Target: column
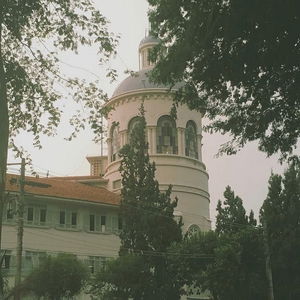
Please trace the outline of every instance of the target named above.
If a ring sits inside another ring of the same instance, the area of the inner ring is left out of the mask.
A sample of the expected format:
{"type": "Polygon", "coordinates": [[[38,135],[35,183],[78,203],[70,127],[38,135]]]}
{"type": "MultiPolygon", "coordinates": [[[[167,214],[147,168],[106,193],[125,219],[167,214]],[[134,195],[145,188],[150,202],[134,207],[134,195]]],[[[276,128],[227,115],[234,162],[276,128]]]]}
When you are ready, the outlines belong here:
{"type": "Polygon", "coordinates": [[[146,129],[146,140],[148,144],[148,152],[150,155],[153,154],[152,142],[152,138],[151,131],[152,131],[151,127],[147,126],[146,129]]]}
{"type": "Polygon", "coordinates": [[[152,126],[151,129],[152,145],[152,154],[156,154],[157,152],[157,147],[156,132],[156,126],[152,126]]]}
{"type": "Polygon", "coordinates": [[[185,128],[178,127],[177,129],[178,137],[178,155],[183,156],[185,155],[185,143],[184,134],[185,128]]]}
{"type": "Polygon", "coordinates": [[[119,132],[120,136],[120,147],[122,148],[126,143],[126,130],[123,130],[119,132]]]}
{"type": "Polygon", "coordinates": [[[197,135],[197,142],[198,156],[198,160],[202,162],[202,134],[200,133],[198,134],[197,135]]]}
{"type": "Polygon", "coordinates": [[[111,151],[112,145],[111,146],[112,139],[111,138],[107,138],[108,153],[108,164],[111,163],[111,155],[112,155],[111,151]]]}
{"type": "Polygon", "coordinates": [[[155,154],[156,152],[156,137],[155,133],[156,131],[156,127],[154,126],[147,126],[147,132],[146,130],[147,137],[147,141],[149,145],[148,151],[150,155],[155,154]]]}

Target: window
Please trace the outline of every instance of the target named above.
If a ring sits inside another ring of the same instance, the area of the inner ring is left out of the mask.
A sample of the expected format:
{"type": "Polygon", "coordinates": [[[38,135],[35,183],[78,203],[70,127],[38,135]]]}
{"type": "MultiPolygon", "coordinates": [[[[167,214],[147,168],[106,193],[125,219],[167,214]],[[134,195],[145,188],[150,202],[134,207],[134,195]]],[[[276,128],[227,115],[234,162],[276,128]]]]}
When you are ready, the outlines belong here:
{"type": "Polygon", "coordinates": [[[46,223],[46,210],[45,208],[41,208],[40,211],[40,224],[43,225],[46,223]]]}
{"type": "Polygon", "coordinates": [[[191,224],[193,225],[190,225],[187,231],[186,235],[188,238],[192,238],[191,237],[196,235],[201,231],[199,226],[195,224],[191,224]]]}
{"type": "Polygon", "coordinates": [[[123,222],[121,217],[119,215],[118,220],[118,230],[122,230],[123,226],[123,222]]]}
{"type": "Polygon", "coordinates": [[[112,128],[111,135],[111,161],[116,161],[114,160],[118,159],[118,153],[120,149],[120,144],[119,129],[118,125],[114,124],[112,128]]]}
{"type": "Polygon", "coordinates": [[[11,250],[2,250],[1,253],[2,265],[2,269],[8,270],[9,268],[10,270],[11,264],[11,250]]]}
{"type": "Polygon", "coordinates": [[[12,209],[7,209],[7,220],[12,220],[14,215],[12,209]]]}
{"type": "Polygon", "coordinates": [[[78,226],[78,213],[75,211],[71,209],[63,209],[59,211],[59,226],[60,228],[71,229],[76,229],[78,226]]]}
{"type": "Polygon", "coordinates": [[[95,215],[90,215],[89,218],[89,230],[91,231],[95,231],[95,215]]]}
{"type": "Polygon", "coordinates": [[[42,261],[46,258],[46,254],[45,252],[31,251],[25,251],[25,259],[24,263],[25,265],[25,269],[28,271],[32,270],[34,268],[38,267],[42,261]]]}
{"type": "Polygon", "coordinates": [[[65,211],[60,211],[59,220],[59,224],[61,225],[65,225],[66,223],[66,217],[65,219],[66,215],[65,211]]]}
{"type": "Polygon", "coordinates": [[[177,154],[178,152],[177,137],[177,131],[175,122],[171,117],[166,115],[167,116],[164,116],[160,117],[157,123],[156,135],[157,143],[157,153],[170,154],[177,154]]]}
{"type": "Polygon", "coordinates": [[[77,213],[76,212],[72,212],[71,217],[71,223],[72,227],[76,227],[77,225],[77,213]]]}
{"type": "Polygon", "coordinates": [[[105,232],[106,230],[106,216],[104,215],[100,215],[90,214],[89,219],[89,231],[95,232],[93,231],[100,232],[105,232]]]}
{"type": "Polygon", "coordinates": [[[119,217],[116,215],[107,215],[93,214],[89,214],[89,218],[88,229],[91,232],[99,232],[114,233],[118,233],[120,228],[119,217]]]}
{"type": "Polygon", "coordinates": [[[105,232],[106,228],[106,216],[101,216],[101,231],[104,232],[105,232]]]}
{"type": "Polygon", "coordinates": [[[14,220],[15,214],[15,206],[16,204],[15,199],[9,198],[8,197],[8,202],[6,203],[5,208],[6,213],[5,213],[4,217],[6,217],[6,221],[8,222],[12,222],[14,220]]]}
{"type": "Polygon", "coordinates": [[[185,133],[185,155],[190,157],[198,159],[197,142],[197,132],[195,123],[192,121],[188,121],[186,126],[185,133]]]}
{"type": "Polygon", "coordinates": [[[46,225],[46,220],[47,212],[46,207],[42,207],[33,205],[29,206],[25,209],[26,214],[25,221],[27,225],[31,225],[44,226],[46,225]]]}
{"type": "Polygon", "coordinates": [[[118,215],[108,215],[106,219],[106,231],[109,232],[114,233],[118,233],[119,231],[119,219],[118,215]]]}
{"type": "Polygon", "coordinates": [[[141,120],[141,117],[137,116],[133,118],[132,118],[129,123],[128,128],[128,138],[129,144],[131,140],[131,136],[135,127],[138,125],[141,120]]]}
{"type": "Polygon", "coordinates": [[[33,207],[28,207],[27,210],[27,221],[29,222],[33,222],[34,211],[33,207]]]}

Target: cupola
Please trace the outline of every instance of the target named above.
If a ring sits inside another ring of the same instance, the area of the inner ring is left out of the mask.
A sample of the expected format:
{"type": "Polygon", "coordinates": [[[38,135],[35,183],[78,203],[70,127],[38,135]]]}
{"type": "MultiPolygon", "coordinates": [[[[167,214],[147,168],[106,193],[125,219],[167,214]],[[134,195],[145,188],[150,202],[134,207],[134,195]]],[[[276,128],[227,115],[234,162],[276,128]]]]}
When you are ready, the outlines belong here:
{"type": "Polygon", "coordinates": [[[149,35],[142,39],[142,40],[139,45],[139,64],[140,70],[148,69],[149,68],[153,67],[155,63],[150,61],[149,56],[150,49],[152,48],[159,43],[159,40],[149,35]]]}

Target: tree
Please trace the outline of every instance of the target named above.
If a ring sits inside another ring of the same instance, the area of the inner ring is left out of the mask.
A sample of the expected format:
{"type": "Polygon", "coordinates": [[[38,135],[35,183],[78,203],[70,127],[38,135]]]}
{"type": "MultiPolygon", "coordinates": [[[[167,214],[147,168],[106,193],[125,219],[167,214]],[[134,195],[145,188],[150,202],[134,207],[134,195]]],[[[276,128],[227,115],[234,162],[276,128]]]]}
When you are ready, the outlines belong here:
{"type": "Polygon", "coordinates": [[[272,174],[269,181],[269,190],[268,195],[261,209],[261,220],[266,226],[267,236],[270,247],[271,257],[271,262],[274,284],[274,294],[276,299],[284,298],[290,300],[300,298],[300,259],[299,259],[300,245],[300,163],[298,159],[294,159],[286,171],[283,176],[272,174]]]}
{"type": "Polygon", "coordinates": [[[58,300],[63,298],[61,297],[72,297],[80,293],[87,279],[88,272],[86,267],[74,255],[68,254],[59,254],[55,257],[47,256],[39,267],[32,272],[24,281],[22,289],[27,293],[32,293],[39,297],[44,297],[50,300],[58,300]]]}
{"type": "Polygon", "coordinates": [[[227,187],[224,193],[225,200],[223,206],[219,200],[218,209],[217,222],[215,231],[203,233],[187,238],[181,243],[173,245],[173,251],[177,253],[177,256],[174,255],[173,264],[177,264],[180,271],[185,279],[185,285],[197,288],[202,292],[209,291],[214,299],[223,300],[237,300],[266,299],[266,282],[264,268],[264,254],[262,230],[258,227],[252,213],[248,217],[243,206],[242,199],[235,195],[231,188],[227,187]]]}
{"type": "Polygon", "coordinates": [[[167,250],[173,242],[179,242],[182,237],[181,229],[182,223],[174,220],[174,210],[178,202],[171,199],[171,186],[164,193],[159,191],[159,183],[155,179],[155,164],[150,162],[145,135],[146,123],[142,106],[138,124],[133,128],[130,139],[130,144],[125,145],[120,151],[121,163],[120,170],[122,177],[122,183],[120,213],[123,223],[123,227],[120,233],[121,244],[120,251],[120,257],[107,268],[104,275],[100,275],[96,280],[98,287],[108,286],[113,288],[108,291],[107,299],[124,299],[129,297],[135,300],[145,300],[156,299],[160,300],[171,299],[179,299],[182,286],[182,283],[173,271],[173,266],[168,264],[167,255],[167,250]],[[138,276],[139,280],[131,280],[138,276]]]}
{"type": "Polygon", "coordinates": [[[227,233],[236,232],[240,231],[241,227],[246,226],[256,225],[256,220],[254,219],[254,215],[252,209],[248,217],[246,214],[245,208],[244,208],[242,199],[234,194],[234,193],[229,186],[227,186],[224,195],[225,200],[224,201],[224,208],[222,205],[221,200],[218,201],[217,210],[218,214],[216,218],[216,233],[227,233]]]}
{"type": "MultiPolygon", "coordinates": [[[[84,128],[85,121],[89,122],[95,133],[99,135],[102,129],[98,124],[101,114],[101,105],[106,96],[99,86],[97,82],[82,81],[75,77],[65,77],[60,68],[59,52],[64,51],[78,52],[83,47],[94,45],[98,48],[99,62],[104,64],[115,51],[116,39],[106,28],[107,20],[94,8],[92,0],[14,0],[10,1],[0,0],[0,7],[0,145],[0,227],[1,223],[4,194],[8,144],[17,149],[13,138],[21,131],[31,132],[33,136],[33,144],[37,147],[41,147],[40,140],[41,135],[53,135],[60,121],[61,111],[58,105],[58,101],[68,96],[61,93],[62,89],[66,89],[76,103],[81,102],[85,108],[88,116],[86,119],[76,114],[70,121],[74,127],[73,138],[80,129],[84,128]]],[[[114,70],[108,70],[109,74],[114,77],[114,70]]]]}
{"type": "Polygon", "coordinates": [[[234,194],[230,187],[227,185],[224,195],[225,200],[222,205],[220,200],[217,207],[218,214],[216,218],[216,233],[218,237],[218,243],[215,252],[216,258],[215,263],[211,265],[208,272],[213,291],[222,299],[266,299],[266,280],[264,270],[264,253],[262,227],[258,226],[252,210],[248,216],[247,216],[242,199],[234,194]]]}
{"type": "Polygon", "coordinates": [[[211,131],[231,134],[232,140],[221,147],[221,151],[231,155],[250,141],[259,140],[259,149],[270,155],[279,152],[284,158],[293,152],[299,139],[300,107],[300,31],[295,29],[300,27],[300,3],[296,0],[288,1],[243,1],[203,0],[199,1],[185,0],[148,0],[151,7],[149,15],[153,34],[161,39],[160,45],[156,48],[152,58],[159,58],[152,75],[154,81],[166,84],[185,83],[178,94],[177,102],[184,102],[191,108],[205,112],[211,122],[207,128],[211,131]]]}

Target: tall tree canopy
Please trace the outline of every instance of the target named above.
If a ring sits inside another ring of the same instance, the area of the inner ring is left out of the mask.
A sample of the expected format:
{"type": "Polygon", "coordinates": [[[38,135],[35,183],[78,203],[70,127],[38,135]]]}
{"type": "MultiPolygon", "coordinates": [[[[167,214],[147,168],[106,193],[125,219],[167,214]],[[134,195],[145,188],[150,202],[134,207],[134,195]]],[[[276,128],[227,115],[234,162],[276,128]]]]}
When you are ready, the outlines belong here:
{"type": "Polygon", "coordinates": [[[274,291],[275,299],[286,299],[291,300],[300,298],[300,259],[299,255],[300,251],[300,161],[296,158],[290,165],[283,176],[274,174],[270,177],[269,184],[269,190],[268,195],[261,209],[261,221],[265,224],[267,233],[268,241],[270,245],[272,273],[273,271],[274,291]]]}
{"type": "Polygon", "coordinates": [[[86,266],[84,266],[82,262],[73,255],[69,254],[58,254],[57,257],[53,257],[49,256],[45,258],[37,269],[33,270],[31,274],[25,279],[21,287],[21,291],[25,294],[32,293],[40,299],[40,297],[45,297],[44,299],[56,300],[61,299],[64,297],[73,297],[81,292],[88,277],[88,272],[86,266]]]}
{"type": "Polygon", "coordinates": [[[125,145],[119,153],[122,159],[120,170],[122,177],[121,201],[120,212],[123,223],[123,227],[120,233],[121,245],[119,258],[109,264],[104,271],[99,274],[92,289],[92,293],[102,297],[101,299],[121,299],[146,300],[155,299],[159,300],[172,299],[180,299],[180,295],[183,284],[181,280],[181,274],[174,271],[174,266],[169,264],[167,258],[167,251],[172,243],[181,241],[182,236],[181,229],[182,224],[174,219],[174,211],[178,202],[171,199],[171,186],[164,192],[160,192],[159,184],[155,178],[155,164],[151,162],[147,150],[147,144],[145,135],[146,123],[142,107],[137,125],[133,128],[129,144],[125,145]]]}
{"type": "Polygon", "coordinates": [[[191,108],[203,111],[211,121],[208,130],[230,134],[232,139],[221,147],[221,151],[231,154],[251,140],[259,140],[259,149],[270,155],[279,152],[284,157],[293,152],[300,134],[300,30],[300,2],[296,0],[287,1],[245,0],[176,0],[147,0],[151,6],[150,17],[153,34],[161,38],[161,43],[154,53],[160,58],[152,75],[155,81],[174,84],[179,81],[185,82],[185,86],[181,88],[177,100],[187,103],[191,108]]]}
{"type": "Polygon", "coordinates": [[[262,234],[261,228],[257,226],[252,212],[248,217],[243,205],[242,199],[234,194],[230,187],[227,187],[224,193],[225,200],[222,205],[220,200],[217,209],[218,213],[215,231],[206,232],[187,238],[182,243],[173,245],[173,251],[178,254],[174,259],[176,264],[181,272],[186,281],[187,286],[193,286],[198,288],[202,291],[209,291],[214,299],[225,300],[241,299],[245,300],[258,299],[262,300],[266,298],[266,286],[264,262],[264,252],[262,234]]]}
{"type": "MultiPolygon", "coordinates": [[[[3,202],[5,183],[8,141],[14,146],[14,136],[23,130],[33,134],[33,145],[40,147],[40,135],[53,135],[60,122],[61,112],[57,102],[68,95],[62,95],[61,89],[65,89],[75,102],[81,102],[88,116],[87,120],[97,135],[101,130],[98,125],[101,113],[101,105],[106,96],[97,82],[82,81],[75,77],[67,77],[61,72],[59,62],[59,52],[64,51],[78,52],[81,46],[98,46],[99,62],[104,64],[115,51],[116,38],[108,32],[107,21],[103,16],[94,6],[92,0],[0,0],[0,226],[2,213],[1,207],[3,202]]],[[[70,121],[74,128],[73,137],[84,125],[85,119],[76,114],[70,121]]],[[[108,70],[109,75],[115,76],[113,70],[108,70]]]]}

